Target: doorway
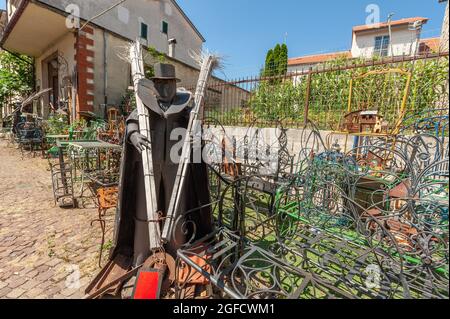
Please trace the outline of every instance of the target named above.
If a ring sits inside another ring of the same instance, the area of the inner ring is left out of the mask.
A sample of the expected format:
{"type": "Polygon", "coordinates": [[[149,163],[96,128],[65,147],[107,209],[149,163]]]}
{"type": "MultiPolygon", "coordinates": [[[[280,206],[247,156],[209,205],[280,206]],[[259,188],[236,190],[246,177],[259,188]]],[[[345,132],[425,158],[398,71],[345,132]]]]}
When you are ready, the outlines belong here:
{"type": "Polygon", "coordinates": [[[53,89],[50,92],[50,98],[51,108],[53,108],[53,110],[57,110],[59,107],[59,66],[58,59],[54,58],[47,63],[48,75],[48,87],[53,89]]]}

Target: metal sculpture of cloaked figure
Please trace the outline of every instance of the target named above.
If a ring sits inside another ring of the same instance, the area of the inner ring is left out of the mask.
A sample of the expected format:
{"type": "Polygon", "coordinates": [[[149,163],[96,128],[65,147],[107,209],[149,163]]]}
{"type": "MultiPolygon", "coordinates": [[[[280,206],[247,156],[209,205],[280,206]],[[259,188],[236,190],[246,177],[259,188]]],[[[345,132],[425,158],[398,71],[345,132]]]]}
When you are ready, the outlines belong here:
{"type": "MultiPolygon", "coordinates": [[[[146,148],[150,148],[152,153],[158,210],[161,215],[160,223],[162,227],[169,205],[179,164],[172,158],[177,146],[183,144],[171,138],[174,130],[187,128],[192,107],[192,93],[177,89],[177,80],[174,65],[159,63],[155,66],[155,75],[151,80],[143,79],[139,82],[138,94],[149,111],[149,122],[151,130],[151,142],[139,132],[139,123],[137,110],[133,112],[127,120],[126,133],[122,159],[118,208],[116,218],[114,247],[111,257],[121,254],[133,257],[133,266],[137,266],[144,262],[151,254],[149,247],[149,222],[147,217],[145,185],[141,153],[146,148]]],[[[211,232],[213,227],[213,217],[208,205],[210,200],[206,163],[194,163],[190,162],[185,181],[185,186],[180,198],[179,215],[183,215],[185,211],[195,210],[195,213],[185,217],[186,221],[182,223],[177,223],[173,229],[171,239],[163,249],[175,259],[178,248],[193,238],[200,238],[211,232]],[[196,211],[200,206],[205,208],[196,211]]]]}

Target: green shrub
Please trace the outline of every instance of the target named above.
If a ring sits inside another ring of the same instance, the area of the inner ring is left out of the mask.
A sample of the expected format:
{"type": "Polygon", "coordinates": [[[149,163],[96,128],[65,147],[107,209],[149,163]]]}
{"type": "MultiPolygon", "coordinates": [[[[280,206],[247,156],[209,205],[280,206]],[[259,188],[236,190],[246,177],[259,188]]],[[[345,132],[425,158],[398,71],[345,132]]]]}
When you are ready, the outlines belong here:
{"type": "MultiPolygon", "coordinates": [[[[361,67],[343,70],[336,69],[350,64],[363,64],[363,60],[349,60],[341,58],[331,61],[317,67],[320,71],[322,67],[331,71],[312,73],[311,80],[309,106],[309,119],[313,120],[321,129],[337,129],[340,121],[348,109],[349,89],[351,79],[373,70],[386,70],[390,68],[397,68],[413,71],[407,103],[408,114],[424,110],[442,107],[444,101],[448,100],[448,89],[447,91],[449,61],[447,57],[435,59],[421,60],[399,64],[361,67]]],[[[307,75],[302,75],[294,81],[287,79],[280,81],[261,81],[252,94],[249,102],[249,106],[254,116],[261,120],[268,121],[282,120],[292,123],[303,123],[307,89],[307,75]]],[[[352,111],[364,104],[366,107],[380,109],[390,123],[395,120],[402,101],[406,86],[406,76],[390,73],[386,74],[372,75],[363,79],[354,81],[354,89],[352,103],[352,111]]]]}

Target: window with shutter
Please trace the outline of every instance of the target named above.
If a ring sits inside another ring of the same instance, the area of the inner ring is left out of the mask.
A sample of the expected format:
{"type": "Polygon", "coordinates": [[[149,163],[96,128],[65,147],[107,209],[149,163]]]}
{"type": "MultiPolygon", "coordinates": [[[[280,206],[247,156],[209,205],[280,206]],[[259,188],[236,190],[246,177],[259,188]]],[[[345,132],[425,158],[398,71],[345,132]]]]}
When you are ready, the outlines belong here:
{"type": "Polygon", "coordinates": [[[141,23],[140,37],[147,40],[148,38],[148,25],[144,23],[141,23]]]}
{"type": "Polygon", "coordinates": [[[162,22],[162,33],[167,34],[168,34],[169,28],[169,26],[167,22],[163,21],[162,22]]]}

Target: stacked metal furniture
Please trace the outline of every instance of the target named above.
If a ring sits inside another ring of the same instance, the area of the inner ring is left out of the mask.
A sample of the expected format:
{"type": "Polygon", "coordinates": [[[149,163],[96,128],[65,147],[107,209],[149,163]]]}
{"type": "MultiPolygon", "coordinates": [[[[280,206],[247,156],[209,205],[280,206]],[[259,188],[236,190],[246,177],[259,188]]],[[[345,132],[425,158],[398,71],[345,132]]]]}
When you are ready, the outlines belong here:
{"type": "Polygon", "coordinates": [[[42,128],[36,123],[32,122],[22,122],[17,125],[16,132],[16,142],[19,146],[23,159],[27,151],[34,156],[35,156],[36,151],[40,151],[44,154],[44,136],[42,128]]]}
{"type": "MultiPolygon", "coordinates": [[[[232,154],[226,164],[234,164],[234,171],[222,163],[210,165],[211,174],[212,206],[215,210],[216,227],[213,233],[199,241],[190,243],[178,251],[178,273],[182,273],[183,281],[178,280],[177,290],[179,298],[190,278],[199,282],[198,277],[202,277],[216,296],[239,299],[306,298],[380,298],[384,299],[449,298],[448,223],[449,162],[448,123],[448,111],[432,109],[405,119],[402,131],[394,137],[365,137],[357,148],[345,152],[327,145],[313,123],[308,123],[300,137],[302,146],[294,164],[285,143],[286,131],[278,136],[278,162],[275,170],[260,170],[265,165],[261,159],[254,159],[249,170],[242,170],[232,154]]],[[[224,152],[223,138],[214,132],[206,141],[209,156],[221,159],[224,152]]],[[[199,211],[189,211],[179,222],[199,211]]],[[[222,130],[220,124],[216,124],[216,132],[222,130]]],[[[262,145],[256,149],[264,150],[266,146],[262,145]]]]}
{"type": "Polygon", "coordinates": [[[68,163],[63,160],[61,160],[56,163],[49,162],[50,170],[51,173],[53,190],[55,205],[59,205],[61,207],[70,207],[72,208],[76,206],[74,195],[74,190],[72,170],[72,165],[68,163]]]}

